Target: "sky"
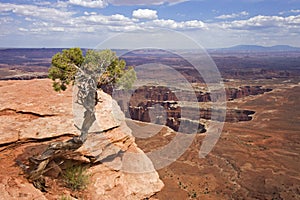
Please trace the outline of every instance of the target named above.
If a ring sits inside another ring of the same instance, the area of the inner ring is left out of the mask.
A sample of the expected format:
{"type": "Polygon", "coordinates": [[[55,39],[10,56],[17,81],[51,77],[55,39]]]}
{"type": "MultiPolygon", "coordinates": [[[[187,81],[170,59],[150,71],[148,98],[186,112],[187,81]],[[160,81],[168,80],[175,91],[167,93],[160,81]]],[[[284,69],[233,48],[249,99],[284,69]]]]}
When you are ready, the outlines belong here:
{"type": "MultiPolygon", "coordinates": [[[[72,47],[93,48],[102,42],[117,35],[131,33],[135,33],[134,37],[138,39],[143,38],[146,30],[154,33],[159,33],[166,30],[183,35],[205,48],[220,48],[244,44],[268,46],[279,45],[288,45],[300,47],[300,0],[151,0],[35,0],[0,0],[0,47],[37,47],[42,48],[65,47],[72,47]]],[[[122,48],[131,43],[125,39],[117,42],[124,44],[122,48]]],[[[182,41],[174,38],[173,42],[179,45],[185,45],[182,41]]]]}

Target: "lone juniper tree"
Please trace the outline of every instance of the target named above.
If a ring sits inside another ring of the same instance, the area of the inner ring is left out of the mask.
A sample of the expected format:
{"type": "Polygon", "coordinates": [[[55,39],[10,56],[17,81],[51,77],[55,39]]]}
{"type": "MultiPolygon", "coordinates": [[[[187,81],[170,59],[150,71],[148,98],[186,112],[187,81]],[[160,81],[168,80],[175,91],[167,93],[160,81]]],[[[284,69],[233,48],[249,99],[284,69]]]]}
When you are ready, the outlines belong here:
{"type": "Polygon", "coordinates": [[[89,49],[84,57],[80,48],[70,48],[54,55],[52,59],[52,65],[49,71],[49,76],[53,81],[53,87],[55,91],[62,91],[66,90],[68,85],[73,84],[77,87],[77,92],[76,103],[84,108],[84,118],[81,127],[75,125],[81,134],[67,141],[61,142],[52,142],[42,154],[29,159],[33,166],[31,171],[29,173],[29,179],[33,181],[34,185],[40,189],[44,188],[43,183],[44,185],[43,173],[48,170],[47,167],[48,163],[56,157],[64,154],[69,151],[73,151],[81,147],[86,140],[90,128],[96,120],[95,113],[95,105],[98,103],[97,90],[103,86],[112,85],[116,84],[124,88],[130,88],[136,78],[136,74],[132,67],[126,67],[126,62],[118,58],[115,53],[110,50],[96,51],[89,49]]]}

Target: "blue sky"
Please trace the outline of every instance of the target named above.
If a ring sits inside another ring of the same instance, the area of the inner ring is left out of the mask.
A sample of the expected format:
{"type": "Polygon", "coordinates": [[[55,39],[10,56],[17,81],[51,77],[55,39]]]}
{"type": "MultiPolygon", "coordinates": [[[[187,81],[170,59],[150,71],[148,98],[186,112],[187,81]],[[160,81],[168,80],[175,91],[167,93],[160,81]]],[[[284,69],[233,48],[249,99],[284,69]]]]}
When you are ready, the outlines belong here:
{"type": "Polygon", "coordinates": [[[44,0],[18,0],[14,1],[0,0],[0,47],[71,47],[76,46],[92,48],[106,39],[118,34],[129,31],[139,33],[143,38],[143,31],[148,30],[158,32],[162,29],[168,29],[172,31],[177,31],[191,38],[204,47],[208,48],[227,47],[242,44],[249,44],[269,46],[285,44],[300,47],[300,0],[152,0],[44,0]]]}

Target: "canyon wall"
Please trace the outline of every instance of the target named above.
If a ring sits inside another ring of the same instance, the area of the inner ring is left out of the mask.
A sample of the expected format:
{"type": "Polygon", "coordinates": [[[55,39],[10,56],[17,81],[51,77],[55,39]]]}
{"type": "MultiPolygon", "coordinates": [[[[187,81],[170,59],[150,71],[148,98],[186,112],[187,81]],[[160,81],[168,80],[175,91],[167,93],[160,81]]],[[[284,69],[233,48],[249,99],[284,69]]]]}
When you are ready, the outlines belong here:
{"type": "MultiPolygon", "coordinates": [[[[124,95],[126,95],[126,91],[114,91],[113,95],[116,100],[127,117],[136,120],[166,125],[178,132],[181,123],[198,123],[198,132],[201,133],[206,132],[205,125],[199,122],[200,119],[211,120],[212,110],[216,116],[216,113],[223,113],[224,111],[213,110],[210,108],[197,108],[180,105],[178,103],[179,101],[178,96],[180,96],[180,101],[193,102],[193,101],[204,102],[211,102],[211,97],[209,92],[195,91],[194,94],[189,91],[174,89],[172,90],[166,87],[160,86],[141,86],[132,93],[129,102],[124,102],[124,95]],[[182,116],[183,109],[188,117],[182,116]]],[[[227,99],[229,101],[236,99],[243,98],[252,95],[257,95],[272,91],[272,89],[266,88],[259,86],[244,86],[237,88],[225,88],[227,99]]],[[[250,121],[255,112],[250,110],[228,109],[226,111],[226,122],[250,121]]],[[[214,120],[222,120],[222,119],[217,116],[214,120]]]]}

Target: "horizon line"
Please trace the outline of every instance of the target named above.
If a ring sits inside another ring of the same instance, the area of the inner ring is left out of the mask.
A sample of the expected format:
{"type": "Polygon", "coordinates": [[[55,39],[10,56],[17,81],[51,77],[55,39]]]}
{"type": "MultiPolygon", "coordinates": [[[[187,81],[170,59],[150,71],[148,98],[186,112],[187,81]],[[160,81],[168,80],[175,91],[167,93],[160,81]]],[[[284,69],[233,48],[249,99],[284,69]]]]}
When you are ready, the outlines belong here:
{"type": "MultiPolygon", "coordinates": [[[[241,44],[237,44],[239,45],[235,45],[227,47],[216,47],[204,48],[203,46],[203,49],[208,50],[232,50],[233,48],[240,47],[250,47],[267,48],[282,47],[295,48],[300,50],[300,46],[292,46],[287,44],[283,44],[268,46],[261,45],[241,44]]],[[[0,50],[9,49],[64,49],[75,48],[77,47],[83,49],[94,49],[96,48],[85,47],[75,46],[69,47],[71,46],[59,47],[47,47],[43,46],[45,47],[0,47],[0,50]]],[[[189,49],[185,48],[181,48],[171,49],[171,48],[168,50],[196,50],[192,48],[189,49]]],[[[111,48],[109,49],[116,50],[127,50],[130,48],[111,48]]],[[[277,50],[279,50],[278,48],[277,50]]]]}

